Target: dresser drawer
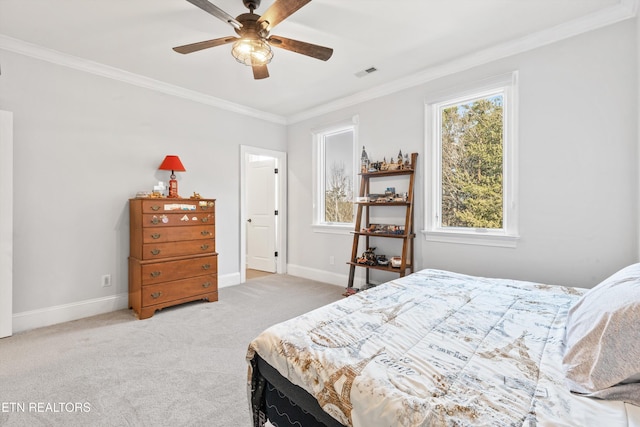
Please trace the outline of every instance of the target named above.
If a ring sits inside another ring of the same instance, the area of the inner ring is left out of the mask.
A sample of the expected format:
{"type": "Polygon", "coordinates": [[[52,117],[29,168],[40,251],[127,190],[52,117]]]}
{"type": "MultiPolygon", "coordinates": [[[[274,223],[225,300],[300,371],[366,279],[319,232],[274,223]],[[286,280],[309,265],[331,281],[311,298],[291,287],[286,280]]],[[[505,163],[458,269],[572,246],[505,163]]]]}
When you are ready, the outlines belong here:
{"type": "Polygon", "coordinates": [[[217,273],[217,255],[196,257],[190,259],[144,264],[141,267],[142,285],[158,283],[185,278],[217,273]]]}
{"type": "Polygon", "coordinates": [[[165,214],[161,213],[155,214],[142,214],[142,227],[160,227],[189,226],[215,224],[214,213],[188,212],[181,212],[179,213],[169,213],[165,214]]]}
{"type": "Polygon", "coordinates": [[[200,240],[182,241],[162,243],[153,243],[143,245],[142,260],[158,259],[170,257],[215,253],[215,242],[212,238],[205,240],[200,240]]]}
{"type": "Polygon", "coordinates": [[[209,225],[205,226],[181,227],[144,228],[142,233],[143,243],[157,243],[172,242],[184,240],[210,239],[215,237],[215,229],[214,225],[209,225]]]}
{"type": "Polygon", "coordinates": [[[215,202],[212,200],[189,200],[183,199],[179,200],[163,199],[150,199],[148,200],[142,200],[142,213],[170,213],[209,212],[214,212],[215,206],[215,202]]]}
{"type": "Polygon", "coordinates": [[[158,284],[143,286],[142,291],[142,307],[149,306],[201,294],[209,293],[217,291],[217,275],[206,275],[197,277],[158,284]]]}

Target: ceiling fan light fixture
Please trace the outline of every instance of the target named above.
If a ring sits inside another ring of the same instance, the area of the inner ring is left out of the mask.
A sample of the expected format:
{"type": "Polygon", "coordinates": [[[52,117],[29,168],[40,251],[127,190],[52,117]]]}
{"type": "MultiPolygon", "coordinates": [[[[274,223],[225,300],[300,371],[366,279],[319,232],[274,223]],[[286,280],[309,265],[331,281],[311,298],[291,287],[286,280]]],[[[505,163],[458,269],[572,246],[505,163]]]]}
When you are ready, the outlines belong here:
{"type": "Polygon", "coordinates": [[[242,39],[234,42],[231,52],[233,57],[239,62],[247,66],[258,65],[265,65],[271,62],[274,53],[268,43],[261,39],[242,39]]]}
{"type": "Polygon", "coordinates": [[[243,0],[243,4],[249,9],[249,13],[243,13],[234,18],[208,0],[186,0],[194,5],[233,27],[237,36],[223,37],[174,47],[173,50],[181,54],[186,54],[214,47],[233,43],[231,51],[232,55],[238,62],[252,67],[253,77],[257,80],[268,78],[269,74],[267,67],[274,55],[272,47],[278,48],[324,61],[328,60],[333,55],[333,49],[293,39],[277,36],[270,36],[270,32],[280,23],[312,0],[271,0],[271,4],[263,14],[259,15],[253,12],[260,6],[261,0],[243,0]]]}
{"type": "Polygon", "coordinates": [[[231,20],[231,19],[226,22],[236,29],[238,29],[242,28],[242,24],[239,22],[235,20],[231,20]]]}

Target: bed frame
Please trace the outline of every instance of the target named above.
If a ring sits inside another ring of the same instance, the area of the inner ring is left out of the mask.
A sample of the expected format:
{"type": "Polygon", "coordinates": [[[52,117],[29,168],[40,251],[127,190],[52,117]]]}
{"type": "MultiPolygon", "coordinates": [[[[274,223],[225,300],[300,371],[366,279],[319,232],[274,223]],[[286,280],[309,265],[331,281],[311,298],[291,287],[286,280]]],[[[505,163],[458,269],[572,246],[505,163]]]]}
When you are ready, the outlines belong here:
{"type": "Polygon", "coordinates": [[[322,409],[315,398],[302,388],[293,384],[260,357],[256,354],[251,362],[253,375],[252,380],[252,399],[251,403],[254,427],[260,427],[264,426],[267,418],[281,427],[290,425],[338,427],[345,427],[322,409]]]}

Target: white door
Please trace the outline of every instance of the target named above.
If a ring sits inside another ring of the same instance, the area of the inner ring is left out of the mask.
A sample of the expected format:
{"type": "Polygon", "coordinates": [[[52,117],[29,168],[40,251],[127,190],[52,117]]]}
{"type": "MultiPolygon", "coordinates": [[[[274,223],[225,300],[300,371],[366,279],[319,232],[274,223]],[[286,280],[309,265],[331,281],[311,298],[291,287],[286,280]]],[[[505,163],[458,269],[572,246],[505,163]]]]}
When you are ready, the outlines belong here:
{"type": "Polygon", "coordinates": [[[5,111],[0,111],[0,200],[3,200],[0,204],[0,338],[12,335],[12,269],[13,247],[13,124],[12,113],[5,111]]]}
{"type": "Polygon", "coordinates": [[[276,158],[266,158],[262,156],[256,156],[256,160],[250,161],[246,170],[247,178],[246,200],[247,208],[247,268],[271,272],[276,272],[275,242],[276,238],[276,176],[275,172],[276,164],[276,158]]]}

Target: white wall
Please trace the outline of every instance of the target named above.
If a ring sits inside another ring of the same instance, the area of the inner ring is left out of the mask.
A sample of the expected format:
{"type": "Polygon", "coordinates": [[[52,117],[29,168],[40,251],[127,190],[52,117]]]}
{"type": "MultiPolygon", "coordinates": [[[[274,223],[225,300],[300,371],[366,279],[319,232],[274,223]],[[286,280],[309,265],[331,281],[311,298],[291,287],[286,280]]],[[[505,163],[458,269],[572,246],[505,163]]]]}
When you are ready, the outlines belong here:
{"type": "Polygon", "coordinates": [[[9,112],[0,110],[0,238],[0,338],[12,335],[13,271],[13,115],[9,112]]]}
{"type": "Polygon", "coordinates": [[[416,231],[423,228],[424,202],[424,122],[424,100],[432,93],[464,83],[515,70],[520,70],[519,139],[519,221],[521,238],[516,249],[427,242],[419,232],[415,241],[417,268],[441,268],[466,273],[586,287],[591,287],[616,270],[638,259],[638,76],[636,20],[632,19],[608,27],[429,82],[413,88],[289,126],[288,133],[290,167],[289,192],[290,224],[289,261],[292,271],[311,276],[321,274],[325,279],[346,285],[352,236],[314,233],[311,229],[311,129],[358,114],[360,119],[360,146],[365,145],[372,159],[387,157],[400,149],[404,152],[417,151],[422,161],[416,189],[416,231]],[[329,256],[335,256],[336,265],[329,265],[329,256]]]}
{"type": "Polygon", "coordinates": [[[196,190],[204,197],[217,198],[217,244],[221,285],[239,282],[239,173],[241,144],[285,151],[286,147],[286,126],[230,112],[18,54],[2,51],[2,75],[0,79],[0,108],[14,113],[14,284],[13,295],[14,331],[126,306],[128,286],[127,258],[129,253],[128,199],[141,190],[151,190],[158,180],[168,181],[168,173],[156,170],[166,154],[178,154],[187,170],[178,174],[180,195],[188,197],[196,190]],[[102,288],[100,278],[105,274],[112,274],[112,287],[102,288]]]}

